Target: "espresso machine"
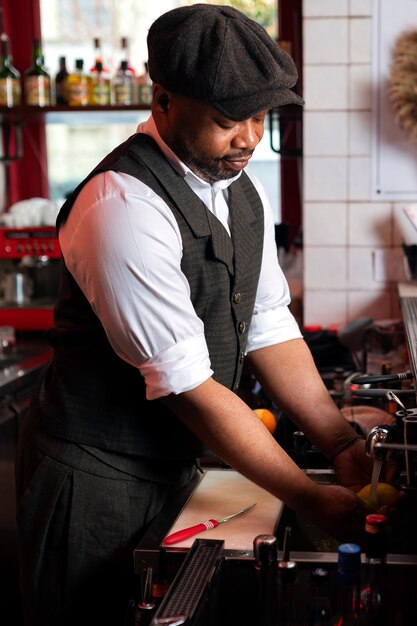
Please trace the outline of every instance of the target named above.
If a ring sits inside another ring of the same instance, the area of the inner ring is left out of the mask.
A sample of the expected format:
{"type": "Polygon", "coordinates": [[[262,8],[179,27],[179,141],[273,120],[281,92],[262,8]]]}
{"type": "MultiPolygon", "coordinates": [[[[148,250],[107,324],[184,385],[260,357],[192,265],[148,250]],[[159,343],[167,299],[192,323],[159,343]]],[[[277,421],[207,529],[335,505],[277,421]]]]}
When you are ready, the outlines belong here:
{"type": "Polygon", "coordinates": [[[32,331],[43,330],[51,326],[53,322],[53,308],[58,294],[60,271],[60,249],[55,227],[50,226],[42,227],[16,228],[0,228],[0,325],[10,325],[17,330],[32,331]]]}

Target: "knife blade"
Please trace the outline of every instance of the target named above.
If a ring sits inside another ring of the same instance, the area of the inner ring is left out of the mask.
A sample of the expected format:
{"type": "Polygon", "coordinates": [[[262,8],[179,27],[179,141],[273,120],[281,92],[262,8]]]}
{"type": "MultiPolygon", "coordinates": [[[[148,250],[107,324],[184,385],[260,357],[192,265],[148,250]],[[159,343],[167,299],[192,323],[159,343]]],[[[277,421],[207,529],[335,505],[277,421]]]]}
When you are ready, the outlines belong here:
{"type": "Polygon", "coordinates": [[[163,544],[168,545],[181,542],[201,532],[215,528],[221,524],[227,522],[232,519],[242,515],[246,512],[253,508],[256,504],[256,502],[236,512],[221,519],[210,519],[193,526],[185,528],[169,535],[164,539],[163,544]]]}

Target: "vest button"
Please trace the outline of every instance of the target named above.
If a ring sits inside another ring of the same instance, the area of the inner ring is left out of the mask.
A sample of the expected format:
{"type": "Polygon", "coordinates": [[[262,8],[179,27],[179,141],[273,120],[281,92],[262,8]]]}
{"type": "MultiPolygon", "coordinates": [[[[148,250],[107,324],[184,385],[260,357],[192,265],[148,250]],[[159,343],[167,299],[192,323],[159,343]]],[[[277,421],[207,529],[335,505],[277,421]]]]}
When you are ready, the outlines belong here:
{"type": "Polygon", "coordinates": [[[243,363],[244,361],[245,356],[244,352],[241,352],[239,358],[240,363],[243,363]]]}
{"type": "Polygon", "coordinates": [[[233,301],[235,304],[239,304],[240,303],[242,298],[241,299],[241,294],[240,292],[237,292],[233,293],[233,301]]]}
{"type": "Polygon", "coordinates": [[[237,391],[239,389],[239,385],[240,384],[236,383],[233,388],[233,391],[237,391]]]}
{"type": "Polygon", "coordinates": [[[246,328],[246,323],[245,321],[241,321],[238,326],[239,333],[243,334],[245,332],[246,328]]]}

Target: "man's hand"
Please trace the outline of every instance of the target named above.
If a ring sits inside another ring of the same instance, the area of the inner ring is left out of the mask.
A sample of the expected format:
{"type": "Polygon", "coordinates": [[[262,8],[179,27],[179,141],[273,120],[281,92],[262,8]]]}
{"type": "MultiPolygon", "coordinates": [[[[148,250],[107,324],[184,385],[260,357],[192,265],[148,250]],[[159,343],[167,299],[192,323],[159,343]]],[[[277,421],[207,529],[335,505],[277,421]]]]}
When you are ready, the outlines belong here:
{"type": "MultiPolygon", "coordinates": [[[[365,449],[365,440],[359,439],[352,443],[352,445],[337,455],[333,460],[333,466],[337,477],[341,485],[347,487],[356,493],[366,485],[371,483],[374,459],[366,456],[365,449]]],[[[393,485],[400,471],[398,463],[388,453],[384,462],[379,480],[393,485]]]]}
{"type": "Polygon", "coordinates": [[[355,542],[363,545],[365,522],[366,514],[369,512],[362,501],[350,490],[344,487],[336,485],[317,485],[316,499],[313,504],[310,503],[309,509],[302,512],[313,522],[339,541],[348,542],[355,542]]]}
{"type": "Polygon", "coordinates": [[[347,448],[338,454],[333,460],[333,466],[338,480],[340,484],[348,488],[356,493],[363,487],[371,482],[373,464],[373,460],[365,455],[365,441],[362,439],[357,439],[347,448]]]}

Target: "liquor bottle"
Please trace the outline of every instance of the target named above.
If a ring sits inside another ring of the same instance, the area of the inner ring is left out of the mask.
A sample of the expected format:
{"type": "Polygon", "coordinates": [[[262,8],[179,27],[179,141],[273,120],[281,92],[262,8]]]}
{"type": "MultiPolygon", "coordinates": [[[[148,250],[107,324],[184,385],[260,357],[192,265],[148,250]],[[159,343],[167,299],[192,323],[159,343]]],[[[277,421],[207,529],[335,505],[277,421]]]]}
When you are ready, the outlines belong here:
{"type": "Polygon", "coordinates": [[[365,529],[366,536],[365,559],[363,582],[361,588],[361,605],[363,620],[364,624],[372,626],[381,626],[384,624],[389,623],[387,610],[386,595],[384,584],[387,555],[387,519],[385,515],[379,514],[370,514],[366,516],[365,529]]]}
{"type": "Polygon", "coordinates": [[[90,86],[91,80],[84,70],[84,63],[83,59],[76,59],[74,71],[69,74],[66,83],[66,95],[67,101],[70,106],[85,106],[89,104],[90,100],[90,86]]]}
{"type": "Polygon", "coordinates": [[[95,60],[94,64],[91,68],[89,72],[93,74],[99,71],[103,74],[108,74],[108,69],[105,64],[104,61],[101,49],[101,42],[100,38],[94,38],[93,40],[95,60]],[[100,63],[100,70],[98,69],[100,63]]]}
{"type": "Polygon", "coordinates": [[[149,75],[148,67],[148,63],[146,61],[144,64],[145,72],[137,78],[137,100],[139,104],[150,106],[152,102],[152,82],[149,75]]]}
{"type": "Polygon", "coordinates": [[[301,623],[299,613],[299,598],[297,597],[298,589],[298,564],[290,558],[291,527],[286,527],[284,538],[283,554],[282,558],[278,563],[278,596],[277,625],[282,626],[300,626],[301,623]]]}
{"type": "Polygon", "coordinates": [[[33,42],[33,51],[32,66],[25,71],[24,76],[24,91],[26,104],[30,106],[49,106],[51,103],[51,91],[50,76],[44,64],[40,40],[36,39],[33,42]]]}
{"type": "Polygon", "coordinates": [[[332,614],[329,589],[330,583],[329,570],[319,567],[312,570],[310,574],[310,594],[308,606],[307,621],[307,626],[329,626],[332,614]]]}
{"type": "Polygon", "coordinates": [[[133,66],[131,65],[130,60],[129,45],[129,41],[127,37],[122,37],[121,39],[121,43],[120,50],[121,50],[119,67],[120,67],[122,62],[125,61],[127,62],[127,68],[131,73],[132,75],[136,75],[136,72],[133,66]]]}
{"type": "Polygon", "coordinates": [[[96,65],[96,71],[92,74],[91,79],[90,104],[104,106],[111,104],[111,82],[109,76],[103,72],[102,64],[99,60],[96,65]]]}
{"type": "Polygon", "coordinates": [[[55,103],[58,105],[65,105],[69,103],[66,97],[66,81],[69,74],[66,65],[66,57],[62,55],[59,59],[59,69],[55,77],[55,103]]]}
{"type": "Polygon", "coordinates": [[[9,51],[9,40],[6,34],[2,32],[0,38],[1,51],[0,66],[0,106],[12,107],[20,104],[21,100],[21,95],[20,74],[16,68],[12,65],[12,58],[9,51]]]}
{"type": "Polygon", "coordinates": [[[261,534],[254,538],[253,546],[255,569],[255,573],[257,584],[257,601],[256,612],[259,626],[274,626],[276,622],[276,583],[277,561],[278,556],[277,549],[277,540],[275,536],[266,534],[261,534]]]}
{"type": "Polygon", "coordinates": [[[120,66],[115,75],[113,81],[114,100],[116,105],[130,105],[134,103],[134,76],[128,68],[128,64],[127,60],[122,60],[120,66]]]}
{"type": "Polygon", "coordinates": [[[351,543],[340,544],[338,551],[337,590],[338,591],[337,610],[330,623],[334,626],[361,626],[360,593],[361,561],[361,548],[357,544],[351,543]]]}

